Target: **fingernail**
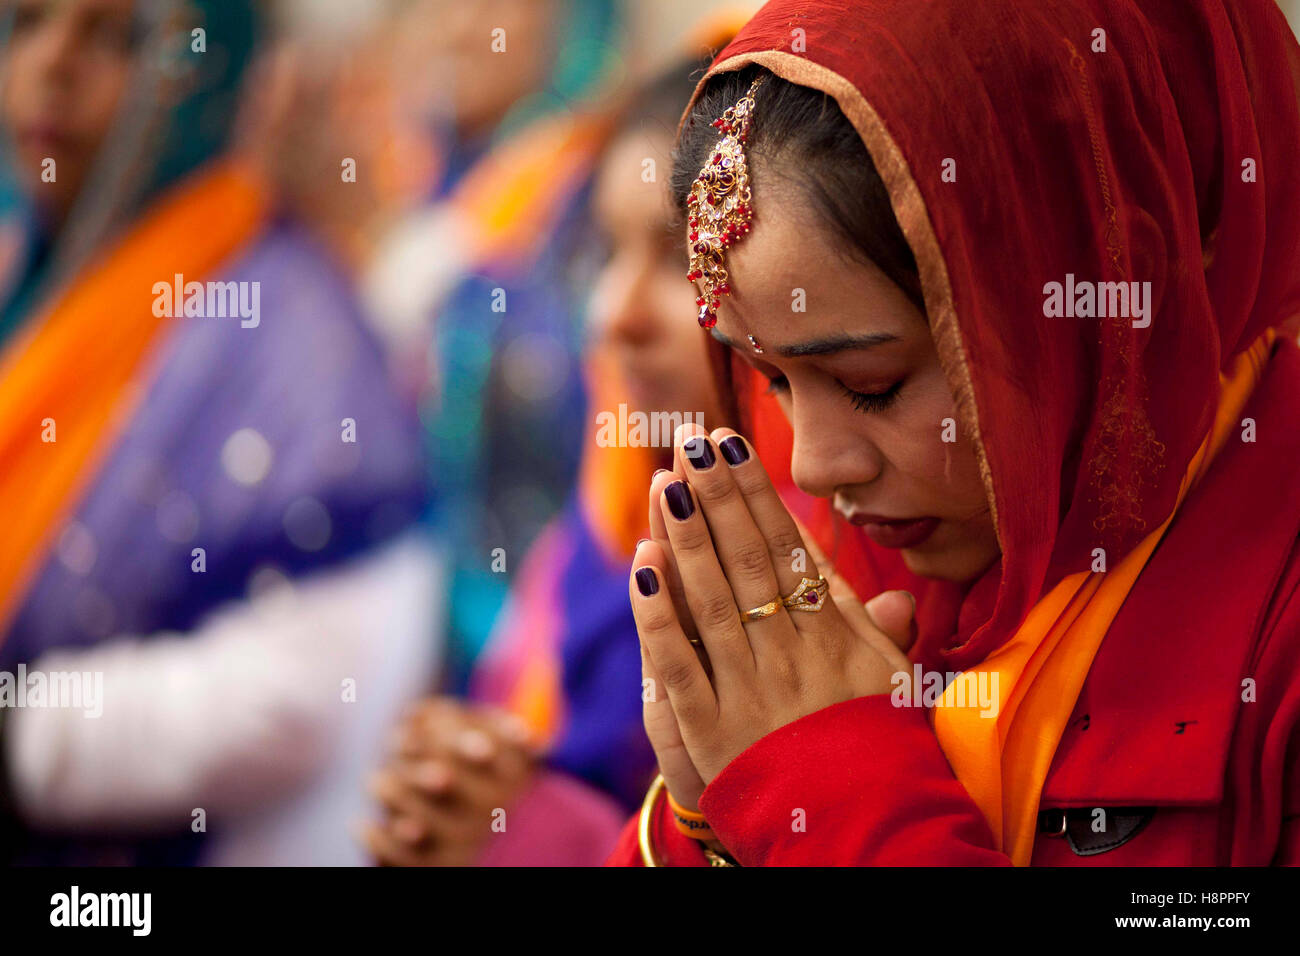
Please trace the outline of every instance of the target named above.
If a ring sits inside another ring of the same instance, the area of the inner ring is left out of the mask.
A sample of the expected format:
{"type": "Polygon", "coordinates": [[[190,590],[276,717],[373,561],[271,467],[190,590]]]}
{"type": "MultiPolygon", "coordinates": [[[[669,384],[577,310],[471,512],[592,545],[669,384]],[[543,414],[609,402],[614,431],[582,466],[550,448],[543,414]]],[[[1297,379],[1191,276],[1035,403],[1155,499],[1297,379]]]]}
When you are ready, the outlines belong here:
{"type": "Polygon", "coordinates": [[[744,440],[739,436],[730,436],[722,441],[719,446],[723,456],[730,466],[736,466],[748,460],[750,456],[744,440]]]}
{"type": "Polygon", "coordinates": [[[636,570],[635,577],[638,589],[642,595],[648,597],[657,593],[659,589],[657,577],[653,569],[649,567],[644,567],[636,570]]]}
{"type": "Polygon", "coordinates": [[[648,542],[651,539],[645,538],[639,538],[634,548],[634,552],[643,544],[648,542]]]}
{"type": "Polygon", "coordinates": [[[663,468],[659,468],[653,473],[652,478],[656,477],[660,474],[668,471],[668,469],[663,468]]]}
{"type": "Polygon", "coordinates": [[[688,486],[684,481],[678,480],[667,486],[665,492],[668,502],[670,511],[677,520],[683,521],[688,519],[694,512],[695,508],[688,486]]]}
{"type": "Polygon", "coordinates": [[[699,470],[706,470],[712,467],[716,460],[714,453],[708,441],[701,436],[696,436],[683,444],[683,453],[695,468],[699,470]]]}

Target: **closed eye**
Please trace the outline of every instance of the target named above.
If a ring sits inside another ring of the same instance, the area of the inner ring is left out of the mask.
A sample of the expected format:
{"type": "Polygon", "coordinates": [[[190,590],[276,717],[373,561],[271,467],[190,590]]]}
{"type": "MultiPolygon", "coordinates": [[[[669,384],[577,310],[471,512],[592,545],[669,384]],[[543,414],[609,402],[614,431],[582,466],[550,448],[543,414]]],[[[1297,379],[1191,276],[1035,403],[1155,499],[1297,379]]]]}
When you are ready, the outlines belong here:
{"type": "Polygon", "coordinates": [[[882,392],[874,393],[865,393],[852,390],[840,383],[840,387],[856,409],[865,413],[876,413],[884,411],[891,406],[896,399],[901,389],[901,381],[882,392]]]}
{"type": "MultiPolygon", "coordinates": [[[[882,392],[874,393],[859,392],[851,389],[841,383],[837,383],[842,391],[857,410],[866,413],[876,413],[884,411],[892,405],[901,391],[901,381],[882,392]]],[[[782,375],[768,376],[767,394],[777,395],[789,391],[788,379],[782,375]]]]}

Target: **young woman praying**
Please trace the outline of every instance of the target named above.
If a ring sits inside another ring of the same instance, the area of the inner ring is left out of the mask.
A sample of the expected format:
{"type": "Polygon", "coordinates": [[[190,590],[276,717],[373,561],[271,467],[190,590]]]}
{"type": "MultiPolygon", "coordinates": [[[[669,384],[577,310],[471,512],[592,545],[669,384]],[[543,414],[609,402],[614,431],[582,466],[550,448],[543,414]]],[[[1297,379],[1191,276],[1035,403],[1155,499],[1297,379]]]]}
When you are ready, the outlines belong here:
{"type": "Polygon", "coordinates": [[[1294,175],[1300,143],[1300,48],[1274,4],[1193,0],[1176,5],[1060,0],[1041,3],[772,0],[723,51],[701,83],[679,131],[675,185],[700,320],[727,355],[717,365],[739,429],[680,429],[674,466],[650,484],[651,539],[638,546],[628,583],[648,680],[644,720],[662,772],[610,862],[627,865],[956,864],[1262,865],[1300,863],[1300,436],[1292,420],[1300,398],[1300,185],[1294,175]],[[1091,283],[1151,283],[1145,315],[1047,315],[1043,297],[1070,276],[1091,283]],[[775,407],[789,422],[789,458],[751,437],[769,428],[775,407]],[[952,678],[940,697],[909,688],[917,668],[952,678]]]}

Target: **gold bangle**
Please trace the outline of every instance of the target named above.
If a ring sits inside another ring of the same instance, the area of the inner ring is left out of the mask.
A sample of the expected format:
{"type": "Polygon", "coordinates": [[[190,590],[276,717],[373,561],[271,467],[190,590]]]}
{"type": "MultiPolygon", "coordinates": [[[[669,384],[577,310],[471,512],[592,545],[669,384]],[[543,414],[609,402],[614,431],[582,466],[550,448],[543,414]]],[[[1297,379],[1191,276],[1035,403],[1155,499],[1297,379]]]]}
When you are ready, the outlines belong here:
{"type": "MultiPolygon", "coordinates": [[[[662,866],[654,852],[651,834],[652,820],[661,795],[667,792],[664,777],[660,772],[652,783],[642,804],[638,824],[638,839],[642,863],[647,867],[657,867],[662,866]]],[[[733,867],[739,864],[702,843],[700,847],[711,867],[733,867]]],[[[676,803],[669,793],[670,805],[676,803]]]]}
{"type": "Polygon", "coordinates": [[[660,795],[666,790],[664,776],[660,773],[652,783],[643,802],[639,817],[638,834],[641,857],[643,865],[647,867],[657,867],[661,865],[655,855],[652,844],[651,827],[654,812],[660,795]]]}

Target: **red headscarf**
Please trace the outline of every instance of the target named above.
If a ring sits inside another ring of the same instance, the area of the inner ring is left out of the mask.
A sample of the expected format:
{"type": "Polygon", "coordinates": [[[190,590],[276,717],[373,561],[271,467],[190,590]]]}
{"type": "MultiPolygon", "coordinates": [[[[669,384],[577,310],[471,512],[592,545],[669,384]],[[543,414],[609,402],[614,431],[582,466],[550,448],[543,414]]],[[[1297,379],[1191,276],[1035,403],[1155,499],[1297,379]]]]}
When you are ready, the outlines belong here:
{"type": "MultiPolygon", "coordinates": [[[[920,269],[926,312],[966,432],[973,436],[1002,551],[1001,560],[969,588],[919,580],[853,530],[843,528],[835,564],[866,596],[884,587],[912,587],[920,598],[922,635],[913,655],[948,670],[969,670],[1009,641],[1056,584],[1093,566],[1098,547],[1112,569],[1169,520],[1225,396],[1220,374],[1250,369],[1270,328],[1291,339],[1300,327],[1300,186],[1295,175],[1299,128],[1300,50],[1278,8],[1268,2],[1088,0],[934,0],[771,0],[718,57],[709,75],[756,63],[792,82],[831,94],[864,139],[920,269]],[[1135,328],[1131,319],[1045,317],[1045,283],[1150,281],[1150,325],[1135,328]]],[[[769,403],[755,399],[756,434],[780,432],[769,403]]],[[[1242,632],[1258,627],[1258,607],[1243,598],[1236,611],[1242,632]]],[[[1286,554],[1259,554],[1257,577],[1272,576],[1286,554]]],[[[1204,561],[1208,555],[1161,553],[1153,561],[1204,561]]],[[[1289,527],[1300,503],[1279,500],[1289,527]]]]}
{"type": "MultiPolygon", "coordinates": [[[[788,80],[830,93],[859,130],[883,178],[921,271],[927,313],[966,428],[976,437],[987,491],[994,507],[1003,559],[970,591],[946,659],[955,670],[980,660],[1009,636],[1048,584],[1091,565],[1097,546],[1114,562],[1169,516],[1186,467],[1209,430],[1219,392],[1219,374],[1270,325],[1293,337],[1300,324],[1300,184],[1295,174],[1300,52],[1284,18],[1272,3],[1201,0],[1138,4],[1129,0],[980,0],[771,0],[718,56],[708,75],[758,63],[788,80]],[[1129,320],[1045,318],[1043,285],[1070,275],[1094,281],[1150,280],[1155,301],[1149,328],[1133,328],[1129,320]],[[943,182],[944,159],[955,159],[956,182],[943,182]],[[1105,52],[1092,52],[1097,29],[1105,30],[1105,52]]],[[[860,549],[896,581],[897,563],[848,529],[839,553],[860,549]]],[[[760,400],[755,427],[760,434],[781,430],[760,400]]]]}

